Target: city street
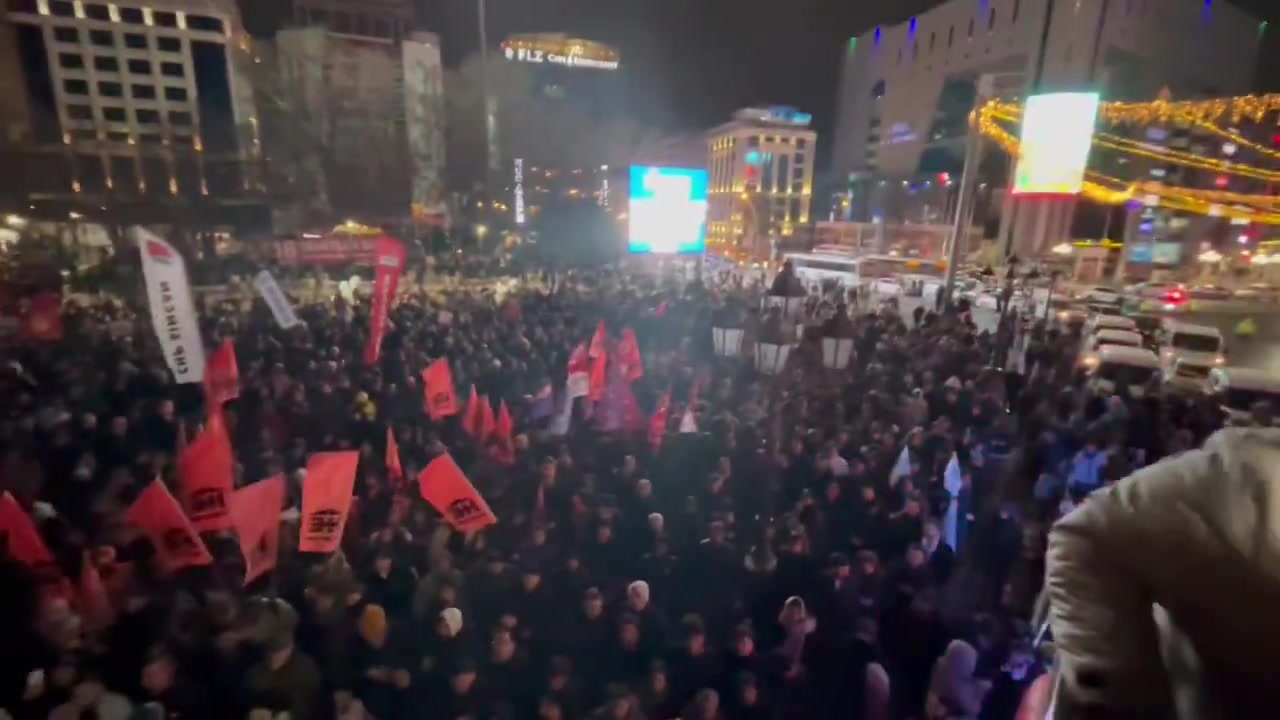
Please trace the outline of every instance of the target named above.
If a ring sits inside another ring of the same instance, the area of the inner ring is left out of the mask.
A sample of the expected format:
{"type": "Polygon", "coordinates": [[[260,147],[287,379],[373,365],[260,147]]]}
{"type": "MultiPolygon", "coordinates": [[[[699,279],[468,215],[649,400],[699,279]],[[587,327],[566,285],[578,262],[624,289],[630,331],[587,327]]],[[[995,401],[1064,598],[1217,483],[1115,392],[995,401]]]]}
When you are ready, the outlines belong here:
{"type": "MultiPolygon", "coordinates": [[[[1280,312],[1271,312],[1259,307],[1259,312],[1253,315],[1246,315],[1235,312],[1228,313],[1207,311],[1169,315],[1178,320],[1217,327],[1227,340],[1228,354],[1228,365],[1261,369],[1280,378],[1280,312]],[[1252,339],[1241,339],[1234,337],[1235,326],[1246,317],[1252,317],[1257,326],[1258,332],[1252,339]]],[[[974,319],[980,330],[993,331],[997,322],[995,310],[974,309],[974,319]]],[[[915,298],[900,298],[902,312],[908,317],[921,302],[915,298]]]]}

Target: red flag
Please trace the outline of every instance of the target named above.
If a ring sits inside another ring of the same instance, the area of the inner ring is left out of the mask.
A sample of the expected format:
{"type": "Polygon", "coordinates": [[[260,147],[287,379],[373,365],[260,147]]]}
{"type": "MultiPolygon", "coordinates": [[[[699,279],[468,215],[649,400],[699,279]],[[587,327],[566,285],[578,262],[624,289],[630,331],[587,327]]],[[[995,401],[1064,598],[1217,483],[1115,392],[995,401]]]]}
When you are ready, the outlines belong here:
{"type": "Polygon", "coordinates": [[[0,495],[0,539],[4,539],[9,556],[34,569],[40,566],[46,566],[52,563],[52,556],[32,520],[11,494],[7,491],[0,495]]]}
{"type": "Polygon", "coordinates": [[[61,315],[62,297],[60,293],[54,292],[41,292],[32,297],[28,308],[22,320],[22,336],[28,341],[54,341],[63,339],[63,331],[61,315]]]}
{"type": "Polygon", "coordinates": [[[280,517],[285,495],[285,483],[282,473],[237,490],[231,497],[231,516],[236,529],[245,563],[244,585],[248,585],[264,573],[275,568],[278,560],[280,517]]]}
{"type": "Polygon", "coordinates": [[[165,572],[172,573],[186,568],[212,564],[211,556],[190,522],[177,502],[159,479],[152,481],[138,497],[126,514],[125,521],[141,529],[155,548],[157,560],[165,572]]]}
{"type": "Polygon", "coordinates": [[[209,417],[205,427],[194,440],[183,449],[177,459],[180,497],[187,516],[198,532],[208,532],[231,528],[228,506],[233,488],[233,461],[231,445],[221,412],[213,412],[209,417]]]}
{"type": "Polygon", "coordinates": [[[567,390],[570,399],[589,395],[591,363],[586,345],[580,343],[571,352],[567,365],[567,390]]]}
{"type": "Polygon", "coordinates": [[[513,422],[507,406],[504,399],[500,404],[495,423],[493,435],[495,439],[495,445],[492,456],[499,462],[505,465],[513,465],[515,461],[515,449],[513,433],[513,422]]]}
{"type": "Polygon", "coordinates": [[[495,415],[487,396],[481,396],[480,407],[480,420],[479,431],[476,440],[482,444],[493,435],[496,425],[495,415]]]}
{"type": "Polygon", "coordinates": [[[316,453],[308,459],[306,480],[304,481],[299,551],[328,553],[338,549],[352,501],[356,468],[359,460],[358,451],[316,453]]]}
{"type": "Polygon", "coordinates": [[[634,381],[643,377],[642,359],[637,339],[631,328],[625,328],[615,351],[616,357],[623,375],[628,381],[634,381]]]}
{"type": "Polygon", "coordinates": [[[654,453],[659,450],[666,431],[670,411],[671,391],[669,387],[649,420],[649,441],[654,453]]]}
{"type": "Polygon", "coordinates": [[[624,430],[631,432],[641,432],[645,430],[647,425],[647,420],[636,399],[630,385],[623,384],[620,390],[622,407],[622,426],[624,430]]]}
{"type": "Polygon", "coordinates": [[[206,401],[210,406],[218,406],[239,396],[240,381],[233,340],[227,338],[207,360],[204,381],[206,401]]]}
{"type": "Polygon", "coordinates": [[[587,396],[589,401],[596,402],[602,399],[606,383],[606,377],[607,355],[603,353],[592,358],[589,379],[589,383],[587,396]]]}
{"type": "Polygon", "coordinates": [[[76,590],[78,608],[90,631],[95,633],[105,630],[111,626],[114,621],[115,614],[98,569],[92,561],[90,554],[86,550],[83,554],[81,573],[76,590]]]}
{"type": "Polygon", "coordinates": [[[482,414],[481,401],[477,394],[476,386],[473,384],[471,389],[462,423],[462,428],[466,434],[474,439],[478,437],[480,433],[482,421],[482,414]]]}
{"type": "Polygon", "coordinates": [[[385,463],[387,470],[388,477],[394,490],[404,485],[404,475],[399,455],[398,446],[393,433],[392,429],[388,426],[386,438],[385,463]]]}
{"type": "Polygon", "coordinates": [[[456,414],[458,410],[458,400],[449,364],[446,359],[440,357],[421,373],[424,384],[424,395],[427,411],[432,420],[436,420],[456,414]]]}
{"type": "Polygon", "coordinates": [[[604,320],[600,320],[594,333],[591,339],[588,351],[588,355],[593,358],[605,354],[607,346],[607,332],[604,320]]]}
{"type": "Polygon", "coordinates": [[[370,318],[369,336],[364,355],[365,365],[375,365],[379,360],[382,341],[385,334],[389,311],[395,302],[396,294],[405,259],[405,250],[399,241],[382,235],[375,241],[375,276],[370,318]]]}
{"type": "Polygon", "coordinates": [[[442,514],[451,527],[460,532],[471,532],[495,524],[497,519],[485,501],[449,455],[445,454],[434,459],[419,475],[420,492],[423,498],[442,514]]]}

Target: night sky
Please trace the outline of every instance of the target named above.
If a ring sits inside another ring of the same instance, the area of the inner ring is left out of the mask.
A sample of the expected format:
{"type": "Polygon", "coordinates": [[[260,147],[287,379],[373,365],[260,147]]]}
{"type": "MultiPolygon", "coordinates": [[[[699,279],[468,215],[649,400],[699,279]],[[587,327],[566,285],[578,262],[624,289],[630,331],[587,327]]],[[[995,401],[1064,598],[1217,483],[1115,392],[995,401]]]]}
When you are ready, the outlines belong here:
{"type": "MultiPolygon", "coordinates": [[[[493,45],[509,34],[521,32],[567,32],[614,45],[619,49],[632,94],[631,105],[641,123],[669,130],[699,130],[725,120],[734,109],[755,104],[789,104],[814,114],[819,134],[828,134],[834,110],[839,59],[849,39],[877,24],[894,24],[936,4],[938,0],[896,0],[890,3],[861,0],[488,0],[489,40],[493,45]]],[[[421,0],[425,26],[441,34],[447,67],[478,48],[475,0],[421,0]]],[[[1271,4],[1274,26],[1264,44],[1262,66],[1257,76],[1259,90],[1280,90],[1280,10],[1274,10],[1274,0],[1237,0],[1233,3],[1265,17],[1259,9],[1271,4]]]]}

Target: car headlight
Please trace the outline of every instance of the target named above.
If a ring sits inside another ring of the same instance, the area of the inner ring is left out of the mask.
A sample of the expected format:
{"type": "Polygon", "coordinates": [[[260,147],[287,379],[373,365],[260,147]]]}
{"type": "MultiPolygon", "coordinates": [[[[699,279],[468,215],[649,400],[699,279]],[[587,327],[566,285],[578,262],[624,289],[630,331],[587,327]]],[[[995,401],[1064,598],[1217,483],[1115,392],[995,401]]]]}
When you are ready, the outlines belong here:
{"type": "Polygon", "coordinates": [[[1087,367],[1095,367],[1098,363],[1098,358],[1090,356],[1083,359],[1083,364],[1087,367]]]}
{"type": "Polygon", "coordinates": [[[1068,317],[1068,313],[1064,311],[1060,311],[1056,314],[1056,318],[1060,321],[1065,321],[1068,317]]]}
{"type": "Polygon", "coordinates": [[[1216,365],[1224,365],[1226,361],[1225,357],[1219,356],[1215,358],[1214,363],[1216,365]]]}

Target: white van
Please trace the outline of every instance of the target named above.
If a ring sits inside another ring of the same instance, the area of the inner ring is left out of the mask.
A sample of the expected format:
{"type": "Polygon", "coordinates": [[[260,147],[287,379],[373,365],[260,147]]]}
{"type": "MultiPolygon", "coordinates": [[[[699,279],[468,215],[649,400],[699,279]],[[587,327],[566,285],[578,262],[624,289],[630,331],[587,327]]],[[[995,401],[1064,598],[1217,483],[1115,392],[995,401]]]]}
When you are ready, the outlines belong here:
{"type": "Polygon", "coordinates": [[[1166,319],[1162,323],[1157,335],[1157,340],[1161,362],[1166,371],[1172,371],[1175,362],[1180,361],[1187,364],[1211,368],[1225,364],[1225,341],[1220,331],[1215,327],[1166,319]]]}
{"type": "Polygon", "coordinates": [[[1164,382],[1173,389],[1194,392],[1204,392],[1207,388],[1208,376],[1213,368],[1187,360],[1175,358],[1171,364],[1166,364],[1162,359],[1164,382]]]}
{"type": "Polygon", "coordinates": [[[1082,343],[1080,358],[1081,363],[1087,366],[1097,364],[1099,353],[1104,349],[1110,347],[1125,347],[1139,349],[1143,348],[1144,339],[1139,333],[1121,330],[1101,329],[1090,335],[1085,337],[1082,343]]]}
{"type": "Polygon", "coordinates": [[[1280,411],[1280,379],[1256,369],[1239,367],[1221,367],[1210,370],[1205,388],[1216,400],[1226,415],[1233,421],[1249,421],[1253,406],[1259,402],[1267,402],[1274,411],[1280,411]]]}
{"type": "Polygon", "coordinates": [[[1086,337],[1100,330],[1117,330],[1131,332],[1137,332],[1138,328],[1135,321],[1127,317],[1094,313],[1090,315],[1086,321],[1082,331],[1086,337]]]}
{"type": "Polygon", "coordinates": [[[1145,394],[1147,386],[1153,378],[1158,377],[1160,371],[1159,360],[1154,352],[1142,348],[1112,346],[1100,348],[1096,356],[1096,362],[1089,367],[1087,383],[1087,388],[1093,392],[1115,392],[1122,385],[1127,386],[1132,396],[1139,397],[1145,394]]]}

